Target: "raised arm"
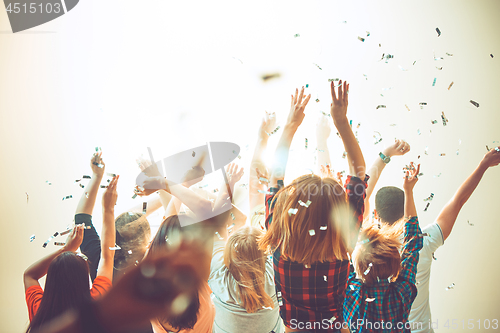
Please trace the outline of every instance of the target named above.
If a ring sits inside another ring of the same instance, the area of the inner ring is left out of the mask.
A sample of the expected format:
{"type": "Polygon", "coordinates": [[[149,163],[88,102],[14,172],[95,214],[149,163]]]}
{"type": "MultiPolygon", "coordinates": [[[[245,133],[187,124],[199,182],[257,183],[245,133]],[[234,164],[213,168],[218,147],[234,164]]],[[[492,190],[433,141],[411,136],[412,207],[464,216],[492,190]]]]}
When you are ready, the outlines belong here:
{"type": "Polygon", "coordinates": [[[437,218],[437,222],[442,231],[444,240],[446,240],[450,234],[460,211],[463,206],[472,194],[481,180],[486,170],[491,167],[498,165],[500,162],[500,147],[495,148],[486,153],[479,164],[473,172],[458,189],[454,196],[451,199],[444,207],[437,218]]]}
{"type": "Polygon", "coordinates": [[[330,154],[328,148],[327,141],[330,135],[331,131],[330,122],[327,116],[323,115],[320,115],[316,127],[317,151],[317,160],[318,168],[317,172],[322,173],[321,167],[326,167],[331,166],[330,154]]]}
{"type": "Polygon", "coordinates": [[[267,187],[265,182],[260,182],[256,169],[266,172],[267,167],[263,159],[267,146],[270,132],[271,133],[276,129],[276,117],[274,113],[270,114],[267,111],[262,121],[258,131],[258,136],[250,166],[249,181],[249,211],[252,212],[254,208],[260,204],[264,204],[265,198],[265,194],[258,191],[266,191],[267,187]]]}
{"type": "Polygon", "coordinates": [[[415,279],[417,270],[417,266],[419,259],[419,252],[423,245],[423,236],[419,225],[413,194],[413,189],[418,180],[420,165],[418,167],[407,172],[404,178],[404,182],[405,204],[404,209],[405,221],[405,243],[403,249],[400,275],[399,275],[398,280],[405,280],[411,283],[415,283],[415,279]]]}
{"type": "Polygon", "coordinates": [[[75,214],[86,214],[91,215],[94,207],[98,191],[104,174],[105,168],[105,164],[101,158],[102,152],[98,152],[100,153],[96,153],[92,156],[90,166],[93,173],[91,179],[85,189],[85,191],[82,195],[78,204],[75,214]]]}
{"type": "Polygon", "coordinates": [[[410,145],[403,140],[396,139],[395,143],[386,148],[381,152],[367,173],[370,177],[370,181],[366,184],[368,185],[366,192],[365,203],[364,220],[367,218],[370,212],[370,207],[369,200],[372,194],[380,176],[386,165],[390,162],[390,158],[396,156],[402,156],[410,151],[410,145]]]}
{"type": "Polygon", "coordinates": [[[63,247],[39,260],[27,268],[23,275],[25,291],[30,287],[39,285],[39,279],[47,274],[47,271],[51,263],[56,257],[62,253],[67,251],[76,252],[78,249],[83,239],[84,231],[83,226],[75,226],[72,231],[68,236],[65,244],[63,247]]]}
{"type": "Polygon", "coordinates": [[[228,186],[231,193],[234,194],[234,189],[235,185],[242,177],[244,172],[244,168],[240,168],[234,163],[230,163],[227,167],[226,173],[226,177],[228,181],[228,185],[224,182],[220,185],[219,190],[219,194],[215,202],[213,210],[218,210],[222,208],[227,204],[231,205],[231,199],[228,200],[229,197],[228,186]]]}
{"type": "Polygon", "coordinates": [[[104,276],[111,280],[113,279],[113,267],[115,251],[109,249],[115,247],[116,238],[114,210],[117,198],[117,183],[120,176],[115,176],[110,182],[102,198],[103,218],[103,222],[101,236],[101,258],[96,276],[104,276]]]}
{"type": "Polygon", "coordinates": [[[287,162],[288,161],[289,149],[295,133],[305,117],[304,110],[311,96],[312,95],[304,96],[304,87],[301,88],[300,95],[297,88],[295,94],[291,96],[291,108],[285,126],[275,151],[275,161],[272,168],[270,183],[270,187],[277,187],[278,181],[284,179],[287,162]]]}

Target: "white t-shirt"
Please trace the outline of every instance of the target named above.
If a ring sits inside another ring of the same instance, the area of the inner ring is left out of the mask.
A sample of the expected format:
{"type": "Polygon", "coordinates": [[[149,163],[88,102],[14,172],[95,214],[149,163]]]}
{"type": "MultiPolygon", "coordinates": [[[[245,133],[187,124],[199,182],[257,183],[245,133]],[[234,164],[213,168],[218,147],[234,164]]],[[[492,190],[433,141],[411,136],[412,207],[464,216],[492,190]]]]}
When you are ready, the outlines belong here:
{"type": "Polygon", "coordinates": [[[431,269],[431,265],[433,261],[433,254],[438,248],[444,244],[444,238],[441,229],[437,223],[433,223],[422,229],[422,233],[426,233],[429,235],[424,237],[423,247],[419,253],[419,260],[417,268],[416,285],[418,292],[416,297],[412,305],[411,311],[409,316],[409,320],[412,324],[411,333],[430,333],[434,332],[431,326],[431,314],[429,300],[429,285],[431,269]]]}
{"type": "Polygon", "coordinates": [[[272,331],[276,333],[280,333],[284,331],[281,319],[279,315],[279,308],[276,297],[272,259],[268,258],[266,265],[265,290],[267,294],[271,297],[274,303],[273,309],[263,309],[253,313],[248,313],[244,308],[239,305],[240,300],[236,291],[237,284],[232,275],[224,264],[223,258],[225,243],[224,241],[216,241],[214,244],[213,255],[211,265],[211,271],[208,283],[211,289],[216,310],[213,332],[230,333],[239,332],[268,333],[272,331]]]}

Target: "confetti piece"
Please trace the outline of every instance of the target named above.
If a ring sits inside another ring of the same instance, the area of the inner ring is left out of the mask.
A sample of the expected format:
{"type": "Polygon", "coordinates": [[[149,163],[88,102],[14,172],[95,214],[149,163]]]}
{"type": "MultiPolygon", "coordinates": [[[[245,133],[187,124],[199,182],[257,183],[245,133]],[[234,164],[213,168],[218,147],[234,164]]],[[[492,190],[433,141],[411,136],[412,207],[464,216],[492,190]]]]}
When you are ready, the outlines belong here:
{"type": "Polygon", "coordinates": [[[430,203],[429,201],[424,209],[424,212],[426,212],[430,204],[430,203]]]}
{"type": "Polygon", "coordinates": [[[119,245],[115,244],[115,247],[109,247],[109,250],[115,251],[117,250],[121,250],[121,247],[119,245]]]}
{"type": "Polygon", "coordinates": [[[235,217],[233,213],[232,212],[230,213],[232,220],[235,220],[235,217]]]}
{"type": "Polygon", "coordinates": [[[359,39],[362,43],[363,42],[366,40],[364,38],[358,36],[358,41],[359,39]]]}
{"type": "Polygon", "coordinates": [[[372,302],[376,299],[374,298],[366,298],[365,301],[368,302],[372,302]]]}
{"type": "Polygon", "coordinates": [[[500,149],[497,147],[496,147],[493,149],[497,152],[500,152],[500,149]]]}
{"type": "Polygon", "coordinates": [[[305,203],[300,200],[298,202],[300,205],[305,207],[308,208],[311,203],[311,201],[309,200],[305,203]]]}
{"type": "Polygon", "coordinates": [[[441,32],[439,28],[436,28],[436,31],[438,35],[438,38],[441,34],[441,32]]]}
{"type": "Polygon", "coordinates": [[[449,90],[450,90],[454,83],[453,81],[452,81],[449,86],[448,89],[449,90]]]}
{"type": "Polygon", "coordinates": [[[339,78],[336,78],[332,79],[328,79],[328,82],[335,82],[341,80],[339,78]]]}
{"type": "Polygon", "coordinates": [[[298,211],[298,209],[296,208],[290,208],[288,212],[288,214],[290,217],[293,213],[294,216],[298,211]]]}
{"type": "Polygon", "coordinates": [[[132,199],[134,199],[138,196],[135,192],[134,195],[133,194],[132,199]]]}
{"type": "Polygon", "coordinates": [[[100,185],[100,188],[108,188],[108,186],[104,185],[100,185]]]}
{"type": "Polygon", "coordinates": [[[363,74],[363,75],[365,78],[365,80],[368,80],[368,78],[366,74],[363,74]]]}
{"type": "Polygon", "coordinates": [[[434,178],[437,178],[441,176],[441,173],[437,174],[439,175],[434,175],[434,178]]]}
{"type": "Polygon", "coordinates": [[[382,108],[386,108],[386,105],[379,105],[375,108],[377,109],[382,108]]]}
{"type": "Polygon", "coordinates": [[[269,183],[269,180],[267,178],[261,177],[260,176],[259,181],[262,182],[269,183]]]}
{"type": "Polygon", "coordinates": [[[434,195],[432,192],[431,195],[425,199],[423,200],[426,201],[432,201],[434,196],[434,195]]]}
{"type": "Polygon", "coordinates": [[[33,242],[35,239],[35,234],[32,234],[30,237],[30,242],[33,242]]]}
{"type": "Polygon", "coordinates": [[[133,253],[132,250],[128,250],[128,254],[132,254],[133,253]]]}
{"type": "Polygon", "coordinates": [[[64,197],[63,196],[62,201],[72,198],[72,195],[70,195],[68,196],[64,197]]]}
{"type": "Polygon", "coordinates": [[[51,236],[50,236],[46,242],[42,245],[43,249],[44,247],[45,249],[48,244],[49,243],[51,242],[53,238],[57,237],[59,234],[60,233],[56,232],[51,236]]]}
{"type": "Polygon", "coordinates": [[[309,235],[311,236],[315,236],[315,230],[314,229],[310,229],[309,231],[309,235]]]}
{"type": "Polygon", "coordinates": [[[448,56],[453,56],[453,54],[448,53],[447,51],[446,54],[448,56]]]}
{"type": "Polygon", "coordinates": [[[295,33],[294,38],[300,37],[300,34],[296,34],[295,33]]]}
{"type": "Polygon", "coordinates": [[[478,108],[479,107],[479,103],[476,102],[472,100],[470,100],[470,103],[477,107],[478,108]]]}
{"type": "Polygon", "coordinates": [[[434,78],[432,85],[432,86],[436,86],[435,85],[437,78],[434,78]]]}
{"type": "Polygon", "coordinates": [[[315,66],[320,70],[322,70],[322,68],[318,65],[314,63],[315,66]]]}
{"type": "Polygon", "coordinates": [[[353,285],[349,285],[350,289],[353,290],[354,290],[354,286],[353,285]]]}
{"type": "Polygon", "coordinates": [[[382,137],[380,133],[380,132],[375,131],[373,137],[375,140],[374,144],[377,144],[382,141],[382,137]]]}
{"type": "Polygon", "coordinates": [[[325,226],[320,226],[320,230],[325,231],[323,230],[327,230],[327,225],[323,225],[325,226]]]}
{"type": "Polygon", "coordinates": [[[405,106],[410,113],[410,108],[405,104],[405,106]]]}
{"type": "Polygon", "coordinates": [[[308,269],[310,268],[310,266],[306,264],[303,266],[308,269]]]}
{"type": "Polygon", "coordinates": [[[146,214],[147,208],[147,202],[143,202],[143,212],[142,210],[143,214],[146,214]]]}
{"type": "Polygon", "coordinates": [[[342,157],[344,160],[346,158],[347,154],[348,153],[344,151],[342,157]]]}
{"type": "Polygon", "coordinates": [[[417,129],[418,136],[419,135],[421,135],[421,133],[419,129],[417,129]]]}
{"type": "Polygon", "coordinates": [[[306,88],[310,87],[309,86],[309,84],[306,84],[306,88]]]}
{"type": "MultiPolygon", "coordinates": [[[[72,228],[70,229],[68,229],[64,231],[59,234],[61,236],[65,235],[69,233],[74,229],[72,228]]],[[[84,229],[90,230],[91,228],[91,226],[84,226],[84,229]]]]}
{"type": "Polygon", "coordinates": [[[320,102],[320,100],[318,99],[314,100],[317,102],[320,102]]]}
{"type": "Polygon", "coordinates": [[[54,245],[59,246],[63,246],[67,243],[61,242],[54,242],[54,245]]]}
{"type": "Polygon", "coordinates": [[[52,183],[48,181],[45,182],[49,185],[52,185],[52,183]]]}
{"type": "Polygon", "coordinates": [[[309,139],[305,138],[305,147],[306,151],[308,147],[308,140],[309,139]]]}
{"type": "Polygon", "coordinates": [[[436,69],[441,70],[444,68],[442,67],[437,67],[436,65],[436,69]]]}
{"type": "Polygon", "coordinates": [[[370,272],[371,268],[373,265],[371,262],[366,270],[365,270],[364,274],[365,276],[370,272]]]}
{"type": "Polygon", "coordinates": [[[490,54],[490,57],[493,58],[494,58],[493,54],[490,54]]]}
{"type": "Polygon", "coordinates": [[[85,175],[83,175],[82,178],[85,179],[91,179],[91,176],[85,175]]]}
{"type": "Polygon", "coordinates": [[[440,153],[439,157],[440,156],[446,156],[446,154],[444,153],[440,153]]]}
{"type": "Polygon", "coordinates": [[[444,112],[445,111],[443,111],[441,116],[443,124],[443,126],[446,126],[448,122],[448,120],[445,115],[444,112]]]}
{"type": "Polygon", "coordinates": [[[116,177],[116,174],[112,173],[107,173],[107,176],[112,177],[116,177]]]}
{"type": "Polygon", "coordinates": [[[219,191],[218,188],[216,188],[212,191],[215,193],[219,191]]]}
{"type": "Polygon", "coordinates": [[[422,233],[417,236],[421,238],[428,236],[430,237],[431,236],[427,233],[422,233]]]}
{"type": "Polygon", "coordinates": [[[434,254],[433,252],[432,255],[433,260],[437,260],[437,259],[434,254]]]}
{"type": "Polygon", "coordinates": [[[424,109],[422,108],[428,104],[426,102],[423,102],[419,103],[421,109],[424,109]]]}
{"type": "Polygon", "coordinates": [[[336,319],[336,317],[334,316],[328,320],[329,322],[333,323],[336,319]]]}
{"type": "Polygon", "coordinates": [[[86,187],[82,184],[80,182],[79,185],[78,183],[79,187],[84,188],[86,187]]]}
{"type": "Polygon", "coordinates": [[[454,289],[455,285],[455,283],[453,283],[444,289],[447,291],[453,289],[454,289]]]}
{"type": "MultiPolygon", "coordinates": [[[[27,192],[25,192],[27,201],[28,204],[29,201],[29,196],[27,192]]],[[[64,200],[64,199],[63,198],[63,200],[64,200]]]]}

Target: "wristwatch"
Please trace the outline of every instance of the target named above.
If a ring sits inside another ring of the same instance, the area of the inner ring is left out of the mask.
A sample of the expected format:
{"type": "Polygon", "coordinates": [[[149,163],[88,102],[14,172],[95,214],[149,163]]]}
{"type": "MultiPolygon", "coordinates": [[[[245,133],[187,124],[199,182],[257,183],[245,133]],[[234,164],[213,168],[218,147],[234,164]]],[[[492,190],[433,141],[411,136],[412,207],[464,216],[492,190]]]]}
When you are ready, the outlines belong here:
{"type": "Polygon", "coordinates": [[[382,160],[385,164],[387,164],[391,161],[390,157],[385,155],[381,152],[380,151],[379,155],[382,160]]]}

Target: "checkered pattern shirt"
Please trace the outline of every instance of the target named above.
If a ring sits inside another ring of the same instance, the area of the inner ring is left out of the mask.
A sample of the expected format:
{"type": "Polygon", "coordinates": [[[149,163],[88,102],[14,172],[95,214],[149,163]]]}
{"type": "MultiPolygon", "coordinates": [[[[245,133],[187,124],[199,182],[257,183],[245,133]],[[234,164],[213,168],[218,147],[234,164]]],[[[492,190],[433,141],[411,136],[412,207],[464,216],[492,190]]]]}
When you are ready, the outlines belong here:
{"type": "MultiPolygon", "coordinates": [[[[324,322],[332,327],[336,321],[342,322],[342,306],[347,285],[349,270],[349,260],[336,260],[331,262],[315,263],[307,267],[303,264],[282,259],[278,248],[273,254],[276,291],[280,308],[280,314],[287,327],[293,327],[291,321],[305,323],[309,322],[320,323],[324,322]],[[330,319],[332,324],[326,322],[330,319]]],[[[364,181],[356,177],[347,176],[345,187],[349,204],[352,214],[352,230],[351,235],[356,239],[363,220],[364,204],[367,176],[364,181]]],[[[278,181],[278,188],[269,188],[270,194],[266,195],[266,229],[272,222],[274,203],[273,198],[283,186],[283,181],[278,181]]],[[[326,331],[335,331],[330,329],[326,331]]]]}
{"type": "Polygon", "coordinates": [[[349,325],[352,332],[360,333],[367,332],[411,332],[403,325],[408,322],[408,318],[412,304],[417,294],[417,289],[415,285],[415,279],[420,250],[423,246],[423,238],[417,217],[411,217],[405,224],[405,244],[402,254],[401,270],[396,281],[391,283],[386,280],[381,280],[370,286],[363,284],[361,280],[356,278],[356,274],[352,265],[349,276],[349,281],[344,303],[344,319],[349,325]],[[383,323],[385,326],[375,326],[383,323]]]}

